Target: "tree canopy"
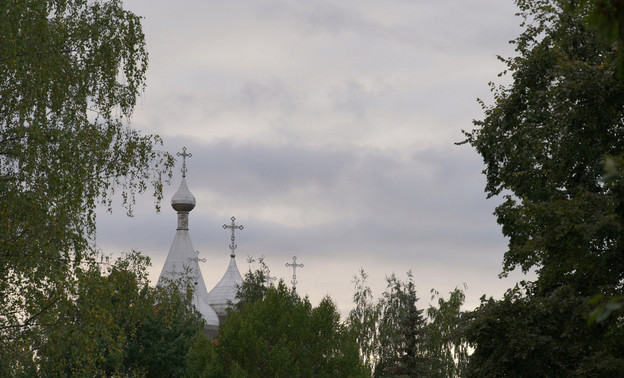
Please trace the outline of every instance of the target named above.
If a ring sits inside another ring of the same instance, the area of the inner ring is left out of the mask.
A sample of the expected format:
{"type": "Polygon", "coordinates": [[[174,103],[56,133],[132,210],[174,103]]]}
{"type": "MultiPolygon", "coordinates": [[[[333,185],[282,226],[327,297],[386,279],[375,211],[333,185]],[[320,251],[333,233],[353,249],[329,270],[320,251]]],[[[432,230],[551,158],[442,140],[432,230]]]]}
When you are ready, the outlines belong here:
{"type": "Polygon", "coordinates": [[[387,287],[378,300],[374,301],[370,288],[366,286],[367,274],[362,270],[354,279],[355,291],[353,299],[355,306],[350,312],[346,322],[348,328],[355,336],[359,346],[361,360],[376,377],[396,376],[415,377],[425,376],[438,377],[450,377],[461,376],[467,362],[468,346],[461,331],[463,313],[460,309],[464,301],[464,293],[458,288],[451,292],[447,301],[432,289],[432,300],[437,298],[437,307],[430,304],[424,316],[424,310],[417,306],[418,298],[412,273],[408,272],[406,281],[402,281],[394,274],[386,277],[387,287]]]}
{"type": "Polygon", "coordinates": [[[143,135],[128,125],[137,97],[144,88],[148,57],[139,17],[123,8],[121,1],[53,0],[20,0],[0,3],[0,140],[0,283],[0,354],[9,359],[19,348],[14,344],[39,327],[42,316],[57,304],[76,294],[73,279],[75,270],[86,258],[94,255],[95,209],[99,202],[111,207],[113,194],[119,193],[125,207],[131,212],[135,194],[145,192],[151,185],[157,204],[161,197],[163,180],[168,179],[173,161],[171,156],[155,149],[161,142],[157,136],[143,135]]]}
{"type": "Polygon", "coordinates": [[[587,25],[588,3],[563,0],[517,1],[523,19],[524,32],[515,40],[516,56],[502,59],[513,80],[508,86],[493,86],[494,104],[483,106],[485,117],[474,122],[476,129],[465,133],[468,141],[484,159],[488,197],[503,195],[503,202],[496,209],[495,214],[509,243],[503,259],[503,275],[517,268],[538,273],[535,283],[524,282],[509,291],[501,301],[487,300],[472,315],[469,339],[476,347],[470,364],[472,376],[521,374],[525,366],[557,376],[582,375],[604,376],[622,370],[622,342],[616,341],[622,330],[621,320],[614,317],[600,326],[590,327],[586,323],[592,297],[621,295],[624,273],[623,204],[622,189],[605,178],[605,163],[610,156],[617,157],[624,153],[624,83],[618,79],[617,53],[610,40],[587,25]]]}
{"type": "Polygon", "coordinates": [[[277,284],[269,283],[267,269],[254,272],[248,272],[239,291],[240,302],[231,308],[226,321],[221,326],[217,339],[216,350],[219,362],[206,367],[206,372],[222,371],[227,376],[237,375],[241,376],[310,377],[369,376],[359,358],[358,347],[353,336],[342,323],[336,306],[330,298],[326,297],[316,306],[312,306],[307,297],[302,299],[280,280],[277,284]]]}
{"type": "Polygon", "coordinates": [[[617,61],[617,72],[620,79],[624,78],[624,54],[621,53],[621,50],[624,45],[624,1],[620,0],[580,0],[579,4],[587,8],[586,17],[588,24],[600,33],[609,41],[613,43],[613,47],[619,50],[617,61]]]}
{"type": "Polygon", "coordinates": [[[188,370],[186,358],[193,343],[203,334],[204,321],[193,305],[191,290],[184,295],[176,283],[161,287],[150,287],[147,278],[147,269],[150,264],[149,259],[136,252],[132,252],[111,263],[90,259],[74,271],[72,294],[54,302],[48,309],[39,316],[36,327],[21,328],[21,336],[2,346],[6,352],[0,360],[0,375],[5,376],[136,376],[163,377],[184,376],[188,370]]]}

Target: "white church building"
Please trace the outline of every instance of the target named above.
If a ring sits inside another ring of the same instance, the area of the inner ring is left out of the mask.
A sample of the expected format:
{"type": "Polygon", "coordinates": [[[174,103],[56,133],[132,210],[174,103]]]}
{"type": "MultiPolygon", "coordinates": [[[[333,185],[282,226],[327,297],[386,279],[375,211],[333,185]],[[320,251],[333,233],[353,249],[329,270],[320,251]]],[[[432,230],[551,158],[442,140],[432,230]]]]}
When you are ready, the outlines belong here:
{"type": "Polygon", "coordinates": [[[243,227],[235,224],[235,218],[231,217],[231,224],[224,224],[223,229],[231,229],[232,233],[230,248],[230,262],[221,280],[208,292],[199,265],[200,260],[205,263],[206,259],[200,259],[193,246],[189,232],[189,214],[196,205],[196,201],[186,182],[186,158],[192,156],[184,147],[183,152],[176,154],[183,158],[181,183],[177,191],[172,198],[171,205],[177,213],[177,229],[172,243],[158,280],[158,286],[183,278],[191,279],[195,287],[193,299],[196,308],[202,315],[206,322],[206,332],[212,339],[216,336],[220,322],[224,321],[229,303],[236,303],[236,295],[238,287],[243,281],[235,260],[235,229],[243,229],[243,227]]]}

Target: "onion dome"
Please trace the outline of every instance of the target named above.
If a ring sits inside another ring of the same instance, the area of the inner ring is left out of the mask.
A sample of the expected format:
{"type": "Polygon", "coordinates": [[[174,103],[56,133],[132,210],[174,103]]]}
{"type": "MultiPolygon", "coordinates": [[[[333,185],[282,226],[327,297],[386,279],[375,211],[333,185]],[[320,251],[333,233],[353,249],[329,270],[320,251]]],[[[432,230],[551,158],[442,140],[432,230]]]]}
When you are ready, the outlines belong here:
{"type": "Polygon", "coordinates": [[[178,212],[190,212],[195,207],[196,203],[195,198],[188,188],[185,177],[182,177],[180,186],[177,191],[172,198],[171,202],[172,208],[178,212]]]}
{"type": "Polygon", "coordinates": [[[236,217],[231,217],[231,224],[224,224],[222,228],[231,230],[231,244],[229,245],[231,258],[227,269],[223,277],[208,294],[207,301],[218,315],[220,323],[224,321],[227,314],[227,309],[230,305],[238,302],[237,295],[239,286],[244,282],[236,265],[235,252],[237,246],[235,242],[235,230],[243,230],[244,226],[235,224],[236,217]]]}
{"type": "Polygon", "coordinates": [[[243,279],[238,269],[235,258],[231,257],[229,265],[224,275],[221,279],[208,294],[207,299],[207,303],[214,309],[218,316],[220,323],[224,321],[227,314],[227,309],[230,305],[238,302],[236,296],[238,291],[238,287],[243,283],[243,279]]]}

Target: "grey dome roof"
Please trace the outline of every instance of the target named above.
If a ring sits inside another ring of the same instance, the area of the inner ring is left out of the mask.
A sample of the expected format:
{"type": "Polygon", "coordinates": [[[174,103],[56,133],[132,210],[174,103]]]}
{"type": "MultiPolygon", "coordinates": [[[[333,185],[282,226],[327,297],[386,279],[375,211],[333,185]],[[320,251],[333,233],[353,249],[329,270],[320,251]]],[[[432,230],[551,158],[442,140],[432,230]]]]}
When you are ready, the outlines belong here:
{"type": "Polygon", "coordinates": [[[207,299],[207,303],[215,310],[221,322],[225,317],[229,306],[228,302],[237,303],[238,301],[236,295],[238,291],[238,287],[243,283],[243,279],[238,269],[235,258],[231,257],[228,267],[222,278],[208,294],[207,299]]]}
{"type": "Polygon", "coordinates": [[[159,278],[158,284],[166,284],[167,281],[174,281],[180,279],[184,275],[189,275],[195,283],[195,289],[193,295],[193,302],[205,320],[207,326],[218,327],[219,323],[218,317],[216,313],[207,302],[207,291],[201,270],[199,266],[197,256],[190,237],[188,230],[178,229],[176,233],[159,278]]]}
{"type": "Polygon", "coordinates": [[[196,203],[195,198],[188,188],[185,177],[182,177],[181,181],[180,186],[177,191],[172,198],[171,203],[172,207],[177,211],[191,211],[195,207],[196,203]]]}

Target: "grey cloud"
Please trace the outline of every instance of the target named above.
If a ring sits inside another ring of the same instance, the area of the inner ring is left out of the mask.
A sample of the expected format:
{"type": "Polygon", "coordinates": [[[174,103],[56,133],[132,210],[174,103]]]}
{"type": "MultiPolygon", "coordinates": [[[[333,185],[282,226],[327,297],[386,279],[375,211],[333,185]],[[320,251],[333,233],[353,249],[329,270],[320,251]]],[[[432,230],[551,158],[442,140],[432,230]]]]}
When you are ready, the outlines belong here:
{"type": "MultiPolygon", "coordinates": [[[[499,271],[504,241],[491,213],[495,204],[485,200],[479,160],[467,149],[459,147],[434,148],[416,152],[406,161],[389,152],[366,149],[356,150],[339,150],[323,147],[282,146],[239,144],[228,141],[205,143],[186,137],[171,137],[166,140],[168,150],[177,152],[184,144],[194,156],[189,161],[188,179],[191,190],[199,200],[189,219],[194,246],[212,260],[227,252],[228,237],[220,227],[233,214],[246,227],[237,240],[240,257],[266,255],[277,273],[283,261],[295,254],[311,262],[320,259],[335,260],[346,269],[345,284],[350,291],[348,276],[355,273],[363,261],[378,261],[381,267],[395,261],[401,261],[400,267],[406,271],[411,267],[445,264],[450,271],[461,265],[466,271],[490,269],[493,280],[499,271]],[[322,206],[335,212],[335,217],[324,223],[305,227],[293,227],[278,220],[260,219],[254,215],[253,206],[265,203],[269,205],[286,203],[296,207],[299,199],[301,206],[322,206]],[[219,209],[199,199],[207,192],[220,201],[219,209]],[[244,215],[229,210],[232,203],[248,207],[244,215]],[[307,194],[299,197],[302,189],[307,194]]],[[[175,215],[167,203],[180,182],[177,172],[172,185],[167,188],[162,214],[155,214],[148,197],[139,202],[135,218],[125,218],[120,214],[98,217],[99,238],[108,249],[140,249],[158,261],[167,253],[175,228],[175,215]]],[[[368,268],[378,275],[389,274],[389,271],[379,272],[373,267],[368,268]]],[[[219,275],[219,264],[210,269],[217,269],[212,275],[219,275]]],[[[461,280],[477,280],[469,274],[461,280]]]]}
{"type": "Polygon", "coordinates": [[[282,22],[306,34],[328,33],[334,35],[355,32],[362,35],[362,30],[365,30],[367,35],[377,35],[383,31],[380,27],[365,17],[357,8],[338,5],[334,2],[321,1],[309,2],[305,2],[295,5],[291,2],[273,2],[258,8],[257,13],[260,17],[275,21],[282,22]]]}
{"type": "Polygon", "coordinates": [[[283,81],[274,79],[267,82],[253,81],[249,80],[243,83],[238,91],[235,95],[228,99],[228,102],[235,104],[238,107],[242,107],[249,109],[263,110],[264,107],[278,108],[281,112],[290,113],[298,107],[297,102],[297,93],[293,90],[287,87],[283,81]]]}
{"type": "MultiPolygon", "coordinates": [[[[450,239],[480,239],[484,237],[500,242],[499,230],[491,228],[493,203],[486,202],[479,160],[471,151],[457,147],[421,151],[413,154],[410,160],[404,161],[390,153],[364,149],[355,151],[293,146],[273,146],[238,144],[224,141],[204,144],[187,142],[194,154],[190,167],[189,180],[195,192],[208,191],[218,198],[226,198],[233,203],[252,205],[267,204],[267,206],[283,204],[297,205],[293,198],[302,200],[301,206],[321,206],[335,212],[336,223],[349,223],[349,243],[374,242],[380,245],[398,240],[416,243],[420,240],[450,239]]],[[[333,236],[334,223],[303,230],[319,243],[330,244],[338,242],[333,236]]],[[[292,240],[309,239],[295,231],[288,231],[298,233],[292,240]]],[[[285,236],[286,230],[278,233],[285,236]]],[[[336,236],[345,234],[341,231],[336,236]]]]}
{"type": "Polygon", "coordinates": [[[371,41],[392,42],[411,47],[426,47],[458,52],[472,50],[476,47],[483,49],[491,49],[494,45],[504,47],[506,40],[501,44],[500,34],[502,29],[509,35],[509,39],[516,35],[519,22],[511,23],[496,16],[488,17],[487,14],[514,14],[516,9],[513,3],[487,0],[475,1],[432,1],[406,1],[367,2],[357,1],[335,3],[330,1],[303,2],[296,5],[289,1],[264,3],[256,8],[260,18],[284,24],[306,35],[328,34],[334,37],[344,38],[352,36],[371,41]],[[380,12],[389,14],[384,19],[376,14],[380,12]]]}
{"type": "MultiPolygon", "coordinates": [[[[455,1],[388,0],[328,1],[254,1],[230,2],[130,0],[125,3],[145,18],[145,28],[151,60],[146,96],[137,109],[133,126],[162,134],[168,151],[175,152],[185,145],[194,155],[189,161],[189,187],[199,201],[189,220],[195,247],[208,256],[227,256],[228,237],[220,226],[234,214],[245,226],[238,242],[241,255],[266,255],[277,274],[288,275],[282,263],[296,253],[312,273],[325,263],[343,277],[307,276],[310,292],[348,297],[351,291],[350,276],[367,263],[373,275],[380,277],[394,270],[420,269],[424,285],[445,280],[453,287],[459,282],[478,283],[476,296],[501,290],[496,278],[506,243],[492,214],[497,199],[485,200],[481,160],[470,148],[451,145],[481,112],[474,99],[487,93],[487,81],[496,78],[495,54],[513,54],[507,40],[518,35],[514,3],[495,0],[455,1]]],[[[112,216],[98,214],[98,244],[107,250],[139,249],[158,259],[164,258],[175,232],[176,217],[168,202],[180,181],[178,169],[172,185],[166,189],[162,214],[154,214],[152,198],[140,198],[133,218],[127,219],[120,210],[112,216]]],[[[210,258],[204,277],[221,276],[219,261],[210,258]]]]}
{"type": "Polygon", "coordinates": [[[346,111],[351,113],[358,119],[363,119],[369,108],[378,106],[380,102],[383,102],[383,96],[393,89],[387,82],[372,88],[368,88],[358,80],[350,79],[340,85],[334,87],[329,94],[334,103],[335,110],[340,111],[346,111]]]}

